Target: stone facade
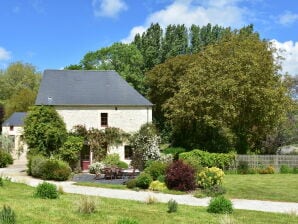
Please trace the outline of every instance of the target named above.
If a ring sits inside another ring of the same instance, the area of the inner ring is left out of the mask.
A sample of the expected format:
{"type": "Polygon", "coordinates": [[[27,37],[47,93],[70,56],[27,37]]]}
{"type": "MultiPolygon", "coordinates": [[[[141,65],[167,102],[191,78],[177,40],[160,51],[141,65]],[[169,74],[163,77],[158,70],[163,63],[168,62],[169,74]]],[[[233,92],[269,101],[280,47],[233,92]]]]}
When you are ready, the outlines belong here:
{"type": "Polygon", "coordinates": [[[14,160],[18,160],[22,159],[26,160],[26,155],[28,148],[26,144],[22,141],[21,137],[23,134],[23,127],[15,126],[3,126],[2,129],[2,134],[11,138],[12,138],[14,146],[12,153],[14,160]]]}
{"type": "MultiPolygon", "coordinates": [[[[88,129],[92,128],[103,129],[107,126],[101,126],[101,116],[103,113],[108,115],[108,127],[114,127],[119,128],[126,132],[131,133],[138,131],[140,127],[144,124],[152,122],[152,108],[143,106],[107,106],[103,107],[99,106],[55,106],[55,108],[66,124],[67,130],[69,131],[76,125],[84,125],[88,129]]],[[[127,162],[131,161],[125,157],[125,144],[122,145],[117,147],[112,147],[109,149],[109,153],[115,153],[119,154],[121,160],[127,162]]],[[[90,156],[90,161],[92,164],[92,153],[90,156]]]]}

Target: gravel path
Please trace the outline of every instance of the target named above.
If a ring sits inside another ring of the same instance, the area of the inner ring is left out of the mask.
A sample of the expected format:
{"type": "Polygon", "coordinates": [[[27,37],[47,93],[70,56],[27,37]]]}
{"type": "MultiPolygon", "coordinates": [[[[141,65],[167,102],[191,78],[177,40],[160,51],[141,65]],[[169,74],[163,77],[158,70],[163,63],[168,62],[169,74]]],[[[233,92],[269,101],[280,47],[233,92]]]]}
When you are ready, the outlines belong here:
{"type": "MultiPolygon", "coordinates": [[[[200,199],[196,198],[191,195],[176,195],[143,191],[121,190],[102,188],[79,186],[73,185],[74,181],[66,181],[62,182],[48,181],[62,187],[63,187],[64,192],[77,194],[98,196],[110,198],[125,199],[129,200],[142,201],[146,201],[150,195],[154,197],[160,202],[166,203],[171,199],[176,200],[180,204],[190,205],[195,206],[207,206],[209,202],[210,198],[204,198],[200,199]]],[[[236,199],[232,199],[233,207],[236,209],[251,210],[269,212],[298,214],[298,203],[264,201],[256,200],[236,199]]],[[[44,181],[27,176],[24,171],[24,167],[20,166],[14,166],[9,168],[0,168],[0,176],[10,177],[13,182],[24,183],[31,186],[36,187],[40,183],[44,181]]]]}

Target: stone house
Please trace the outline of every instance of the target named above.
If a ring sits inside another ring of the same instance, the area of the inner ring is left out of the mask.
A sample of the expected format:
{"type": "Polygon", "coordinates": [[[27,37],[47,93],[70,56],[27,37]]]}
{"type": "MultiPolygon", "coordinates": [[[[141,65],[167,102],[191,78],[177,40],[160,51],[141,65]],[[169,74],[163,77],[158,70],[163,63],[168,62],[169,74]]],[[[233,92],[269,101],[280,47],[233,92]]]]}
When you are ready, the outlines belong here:
{"type": "Polygon", "coordinates": [[[21,159],[25,160],[26,156],[27,148],[27,146],[22,140],[23,131],[24,121],[26,114],[25,112],[14,112],[8,119],[3,122],[2,127],[2,135],[7,136],[12,140],[13,144],[13,149],[12,154],[14,159],[17,160],[21,159]]]}
{"type": "MultiPolygon", "coordinates": [[[[126,132],[131,133],[136,131],[144,124],[152,122],[152,103],[146,99],[132,87],[115,71],[74,70],[45,70],[42,79],[35,105],[52,105],[63,119],[69,132],[75,125],[83,125],[88,129],[92,128],[103,129],[107,127],[114,127],[119,128],[126,132]]],[[[110,148],[108,153],[118,153],[122,161],[130,162],[131,150],[124,142],[121,146],[110,148]]],[[[83,169],[92,163],[92,152],[87,151],[81,155],[83,169]]]]}

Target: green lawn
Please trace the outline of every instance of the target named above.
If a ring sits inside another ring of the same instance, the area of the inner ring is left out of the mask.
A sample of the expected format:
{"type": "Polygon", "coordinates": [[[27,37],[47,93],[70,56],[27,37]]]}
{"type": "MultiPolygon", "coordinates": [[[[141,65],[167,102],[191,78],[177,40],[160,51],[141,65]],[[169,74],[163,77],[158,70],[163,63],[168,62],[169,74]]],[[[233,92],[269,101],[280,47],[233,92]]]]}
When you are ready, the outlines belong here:
{"type": "MultiPolygon", "coordinates": [[[[34,188],[21,184],[5,182],[5,186],[0,188],[0,208],[5,204],[11,206],[17,214],[17,223],[27,224],[51,224],[68,223],[77,224],[81,223],[88,224],[100,223],[111,224],[116,224],[119,219],[125,217],[131,217],[137,220],[142,224],[163,223],[168,224],[177,223],[181,224],[196,223],[219,223],[224,219],[224,215],[216,215],[207,213],[205,208],[201,207],[185,206],[179,205],[178,212],[170,214],[166,212],[167,208],[167,204],[157,203],[148,205],[144,203],[140,202],[95,197],[98,204],[96,213],[89,215],[84,215],[77,212],[77,204],[81,196],[80,195],[64,194],[58,199],[47,200],[45,199],[38,199],[33,197],[34,188]]],[[[231,217],[237,224],[248,223],[255,224],[272,223],[276,224],[281,223],[298,223],[298,216],[287,214],[282,214],[258,212],[250,211],[236,210],[231,217]]]]}
{"type": "Polygon", "coordinates": [[[268,174],[264,175],[254,174],[252,175],[226,175],[224,178],[224,182],[223,186],[226,188],[227,192],[226,196],[230,198],[255,199],[264,200],[280,201],[293,202],[298,202],[298,174],[268,174]]]}

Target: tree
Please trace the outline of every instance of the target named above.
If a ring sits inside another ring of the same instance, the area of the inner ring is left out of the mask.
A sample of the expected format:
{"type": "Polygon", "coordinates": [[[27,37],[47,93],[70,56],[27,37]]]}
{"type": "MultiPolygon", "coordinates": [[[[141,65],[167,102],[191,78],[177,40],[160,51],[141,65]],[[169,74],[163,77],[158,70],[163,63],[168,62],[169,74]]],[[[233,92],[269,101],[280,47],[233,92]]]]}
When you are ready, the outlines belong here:
{"type": "MultiPolygon", "coordinates": [[[[177,81],[173,96],[166,100],[161,107],[165,114],[167,121],[172,127],[174,134],[174,143],[189,148],[197,147],[211,151],[218,151],[225,152],[234,148],[240,153],[245,153],[249,150],[255,150],[260,149],[262,141],[273,129],[285,115],[291,103],[286,90],[278,73],[279,67],[274,60],[273,54],[274,50],[268,42],[260,40],[258,34],[250,31],[245,26],[245,33],[241,30],[225,35],[222,41],[214,45],[208,45],[205,50],[194,56],[196,60],[185,66],[182,62],[179,64],[185,67],[181,70],[187,71],[177,81]]],[[[158,89],[159,93],[163,95],[163,90],[158,89]]],[[[171,81],[176,81],[174,76],[171,81]]]]}
{"type": "Polygon", "coordinates": [[[92,69],[99,70],[114,70],[118,72],[123,78],[137,90],[141,93],[144,93],[143,76],[142,70],[143,64],[143,57],[142,55],[135,45],[119,43],[115,43],[108,47],[99,49],[99,50],[92,52],[88,52],[81,61],[80,65],[71,65],[67,68],[72,69],[84,69],[88,70],[92,69]]]}
{"type": "Polygon", "coordinates": [[[53,107],[49,106],[34,106],[30,108],[30,109],[25,119],[24,124],[24,139],[28,146],[31,153],[39,153],[49,157],[54,154],[58,153],[59,148],[62,146],[66,139],[67,133],[65,124],[62,119],[53,107]]]}
{"type": "Polygon", "coordinates": [[[59,150],[58,155],[63,160],[69,163],[69,164],[73,171],[74,170],[80,157],[80,153],[83,147],[84,141],[85,140],[81,137],[77,136],[69,135],[66,140],[62,146],[59,150]]]}
{"type": "Polygon", "coordinates": [[[7,69],[0,72],[0,103],[4,104],[5,112],[5,118],[9,117],[13,112],[22,110],[23,111],[27,110],[29,106],[33,105],[39,86],[41,75],[39,72],[37,72],[35,67],[29,64],[24,64],[20,62],[16,62],[9,65],[7,69]],[[25,96],[21,95],[25,93],[25,96]],[[27,96],[30,99],[26,99],[27,96]]]}
{"type": "Polygon", "coordinates": [[[34,91],[30,89],[24,88],[25,89],[21,89],[12,95],[6,104],[6,114],[9,115],[13,113],[14,112],[21,112],[28,111],[29,107],[33,105],[34,105],[35,100],[36,98],[37,92],[34,91]]]}

